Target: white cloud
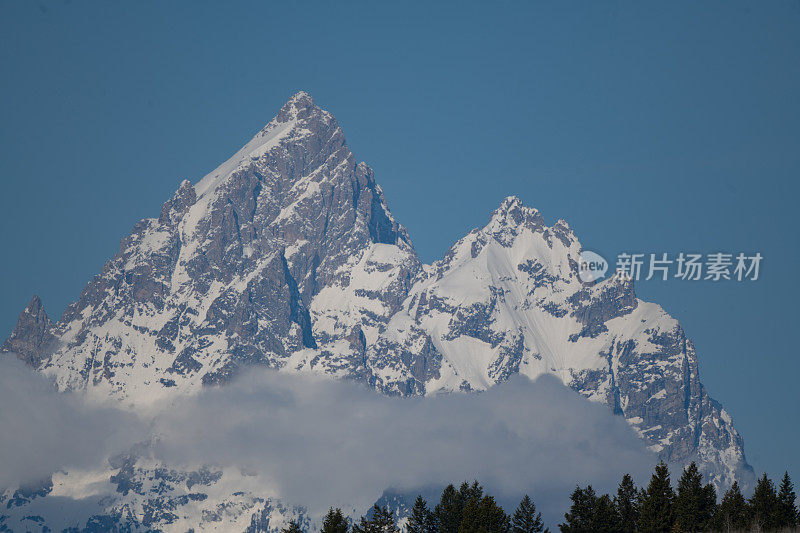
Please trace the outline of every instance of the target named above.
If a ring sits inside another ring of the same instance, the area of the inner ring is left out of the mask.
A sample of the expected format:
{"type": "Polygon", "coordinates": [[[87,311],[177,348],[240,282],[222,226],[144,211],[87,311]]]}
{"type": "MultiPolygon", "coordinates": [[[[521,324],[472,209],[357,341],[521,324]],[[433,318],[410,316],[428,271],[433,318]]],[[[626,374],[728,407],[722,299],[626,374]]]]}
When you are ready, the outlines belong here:
{"type": "Polygon", "coordinates": [[[549,376],[533,382],[521,376],[481,394],[456,394],[433,398],[385,398],[356,384],[257,370],[232,385],[181,401],[161,416],[159,450],[165,459],[190,465],[205,462],[242,466],[259,472],[275,482],[282,497],[290,503],[308,506],[313,515],[332,506],[370,505],[387,486],[403,491],[476,479],[505,500],[515,500],[526,492],[561,509],[576,483],[591,483],[602,490],[613,490],[623,472],[632,472],[642,480],[655,461],[622,418],[613,416],[606,407],[590,403],[549,376]]]}
{"type": "Polygon", "coordinates": [[[0,358],[0,488],[41,481],[55,471],[72,467],[88,467],[96,464],[114,450],[129,444],[143,430],[136,417],[112,408],[90,407],[74,394],[59,394],[45,378],[28,368],[12,354],[3,354],[0,358]]]}
{"type": "Polygon", "coordinates": [[[90,407],[75,396],[55,393],[46,381],[9,357],[0,361],[0,486],[39,479],[56,470],[74,467],[104,467],[109,456],[157,433],[153,453],[172,467],[193,469],[203,464],[236,467],[265,476],[287,504],[307,506],[312,515],[323,512],[330,506],[362,509],[368,507],[386,488],[409,491],[477,478],[505,504],[515,504],[523,493],[530,493],[553,524],[558,521],[575,483],[591,483],[601,490],[613,490],[623,472],[631,472],[642,483],[655,460],[621,417],[614,417],[605,406],[592,404],[549,376],[532,382],[521,376],[481,394],[455,394],[432,398],[387,398],[354,383],[254,369],[234,383],[193,396],[174,397],[153,419],[121,410],[90,407]]]}

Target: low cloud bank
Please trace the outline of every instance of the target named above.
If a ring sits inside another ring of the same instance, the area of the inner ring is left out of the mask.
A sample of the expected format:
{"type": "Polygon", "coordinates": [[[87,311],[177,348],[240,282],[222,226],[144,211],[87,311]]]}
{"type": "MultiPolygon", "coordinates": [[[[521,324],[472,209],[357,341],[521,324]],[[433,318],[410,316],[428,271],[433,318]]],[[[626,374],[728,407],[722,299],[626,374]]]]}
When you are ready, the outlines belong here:
{"type": "Polygon", "coordinates": [[[655,460],[621,417],[614,417],[605,406],[592,404],[549,376],[533,382],[521,376],[481,394],[454,394],[431,398],[387,398],[354,383],[254,369],[232,384],[188,397],[177,397],[152,418],[139,419],[128,411],[90,407],[75,396],[55,393],[46,381],[19,363],[6,358],[0,362],[0,487],[41,478],[56,470],[104,464],[108,456],[156,433],[152,453],[173,468],[195,468],[202,463],[235,467],[262,475],[286,503],[306,506],[313,515],[334,507],[365,509],[387,488],[408,492],[476,478],[507,505],[529,492],[551,522],[558,521],[575,483],[591,483],[600,490],[612,490],[624,471],[644,482],[655,460]]]}
{"type": "Polygon", "coordinates": [[[130,413],[114,409],[87,405],[79,395],[58,393],[49,381],[25,365],[12,354],[0,354],[0,489],[38,482],[49,477],[53,472],[64,469],[98,466],[111,453],[128,445],[146,430],[137,418],[130,413]]]}
{"type": "Polygon", "coordinates": [[[183,400],[159,418],[159,453],[169,462],[192,464],[203,462],[236,465],[260,472],[273,481],[287,503],[307,505],[313,514],[334,506],[369,505],[388,486],[402,492],[476,478],[504,500],[517,499],[526,492],[561,509],[576,483],[591,483],[601,490],[613,489],[624,471],[644,479],[655,460],[621,417],[614,417],[606,407],[590,403],[549,375],[532,382],[521,376],[481,394],[455,394],[431,398],[398,399],[380,396],[358,384],[256,370],[232,385],[183,400]]]}

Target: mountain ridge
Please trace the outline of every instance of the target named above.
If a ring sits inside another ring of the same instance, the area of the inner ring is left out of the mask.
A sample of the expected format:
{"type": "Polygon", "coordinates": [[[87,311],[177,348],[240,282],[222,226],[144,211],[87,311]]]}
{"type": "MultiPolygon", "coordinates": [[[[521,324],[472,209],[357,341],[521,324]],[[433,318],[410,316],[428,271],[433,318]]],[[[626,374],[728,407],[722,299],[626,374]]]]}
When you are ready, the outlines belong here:
{"type": "Polygon", "coordinates": [[[491,215],[488,223],[455,242],[443,258],[427,266],[419,260],[407,230],[393,216],[368,164],[356,161],[334,116],[316,106],[308,94],[300,91],[285,104],[276,116],[233,156],[193,185],[184,180],[156,217],[139,221],[114,255],[54,324],[35,296],[0,351],[17,353],[23,361],[53,379],[61,390],[79,390],[132,403],[151,402],[168,395],[225,383],[242,368],[254,364],[289,372],[310,372],[360,381],[385,394],[406,396],[484,390],[519,373],[531,378],[550,373],[588,399],[602,403],[627,420],[652,450],[676,465],[697,459],[706,475],[720,487],[751,476],[740,437],[727,413],[702,387],[696,353],[679,324],[659,306],[637,299],[632,281],[619,275],[588,285],[577,277],[577,262],[583,247],[564,219],[547,226],[538,210],[509,195],[491,215]]]}

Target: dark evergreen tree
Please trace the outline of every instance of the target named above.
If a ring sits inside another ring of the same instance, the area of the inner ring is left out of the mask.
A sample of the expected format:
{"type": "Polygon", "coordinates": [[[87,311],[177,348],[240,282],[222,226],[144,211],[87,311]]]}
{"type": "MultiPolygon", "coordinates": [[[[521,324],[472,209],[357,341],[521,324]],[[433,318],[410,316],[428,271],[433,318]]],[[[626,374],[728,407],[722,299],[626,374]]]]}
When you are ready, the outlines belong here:
{"type": "Polygon", "coordinates": [[[375,504],[372,510],[372,516],[368,519],[362,515],[359,524],[354,524],[352,529],[353,533],[400,533],[396,525],[394,514],[385,507],[381,507],[375,504]]]}
{"type": "Polygon", "coordinates": [[[540,533],[544,530],[544,526],[540,512],[537,512],[535,504],[529,496],[525,495],[515,512],[511,521],[512,529],[513,533],[540,533]]]}
{"type": "Polygon", "coordinates": [[[706,531],[710,528],[716,504],[716,493],[714,487],[710,484],[703,486],[702,477],[695,463],[693,461],[683,472],[678,484],[677,495],[675,499],[675,523],[680,532],[693,532],[706,531]]]}
{"type": "Polygon", "coordinates": [[[457,533],[461,523],[461,518],[463,511],[463,496],[455,488],[451,483],[446,487],[442,493],[439,504],[437,504],[434,510],[434,517],[440,533],[457,533]]]}
{"type": "Polygon", "coordinates": [[[775,529],[777,527],[778,507],[778,501],[777,496],[773,482],[764,474],[758,481],[754,493],[749,502],[750,516],[750,527],[755,528],[760,531],[775,529]]]}
{"type": "Polygon", "coordinates": [[[463,520],[463,515],[467,504],[471,501],[479,502],[483,497],[483,488],[476,480],[471,484],[463,482],[457,491],[453,485],[449,485],[443,492],[439,503],[434,510],[434,521],[440,533],[458,533],[463,520]]]}
{"type": "Polygon", "coordinates": [[[591,527],[597,498],[594,489],[589,485],[586,489],[576,488],[570,496],[572,503],[569,511],[565,515],[565,521],[559,526],[561,533],[578,533],[591,531],[591,527]]]}
{"type": "Polygon", "coordinates": [[[320,532],[321,533],[347,533],[349,528],[348,522],[339,508],[335,509],[331,508],[324,518],[320,532]]]}
{"type": "Polygon", "coordinates": [[[399,530],[396,524],[394,513],[389,511],[386,507],[379,507],[375,506],[372,519],[373,524],[377,527],[373,530],[377,533],[399,533],[399,530]]]}
{"type": "Polygon", "coordinates": [[[707,483],[703,488],[704,495],[700,498],[705,503],[701,507],[701,509],[705,509],[705,514],[700,516],[705,516],[704,527],[709,528],[713,525],[713,521],[717,506],[717,493],[713,484],[707,483]]]}
{"type": "Polygon", "coordinates": [[[406,526],[406,533],[435,533],[437,530],[434,515],[429,509],[426,502],[421,495],[417,497],[406,526]]]}
{"type": "Polygon", "coordinates": [[[639,516],[639,493],[630,475],[625,473],[618,487],[617,494],[614,499],[614,505],[616,510],[618,521],[618,525],[620,533],[632,533],[637,532],[639,516]]]}
{"type": "Polygon", "coordinates": [[[615,533],[619,532],[619,524],[617,512],[612,499],[607,493],[597,498],[594,511],[592,525],[592,531],[603,533],[615,533]]]}
{"type": "Polygon", "coordinates": [[[776,522],[777,527],[786,528],[793,528],[798,526],[798,510],[796,504],[796,496],[792,481],[787,472],[785,472],[779,490],[777,500],[777,518],[776,522]]]}
{"type": "Polygon", "coordinates": [[[748,513],[748,505],[740,489],[738,484],[735,480],[733,484],[725,494],[714,512],[713,529],[717,531],[727,532],[736,531],[743,531],[747,529],[749,520],[748,513]]]}
{"type": "MultiPolygon", "coordinates": [[[[431,514],[430,530],[439,533],[502,533],[510,530],[510,519],[499,505],[495,501],[493,497],[484,494],[483,487],[476,481],[471,484],[464,482],[457,491],[453,485],[446,487],[442,493],[440,501],[436,506],[431,514]]],[[[413,526],[417,528],[418,520],[414,519],[413,526]]],[[[418,505],[425,502],[418,498],[418,505]]],[[[422,506],[420,505],[420,515],[422,515],[422,506]]]]}
{"type": "Polygon", "coordinates": [[[577,486],[571,496],[572,504],[569,512],[565,514],[565,522],[559,525],[561,531],[567,533],[573,533],[590,531],[595,532],[615,532],[619,531],[618,519],[615,507],[612,500],[607,494],[598,497],[590,484],[585,490],[577,486]]]}
{"type": "Polygon", "coordinates": [[[478,497],[473,493],[465,504],[461,523],[459,527],[459,533],[506,533],[510,531],[510,519],[501,507],[497,504],[492,496],[488,496],[478,497]]]}
{"type": "Polygon", "coordinates": [[[463,482],[459,490],[459,495],[464,507],[468,501],[473,500],[479,500],[483,497],[484,493],[482,486],[475,480],[471,485],[466,482],[463,482]]]}
{"type": "Polygon", "coordinates": [[[288,527],[283,529],[281,533],[302,533],[302,530],[298,522],[294,520],[293,520],[289,523],[288,527]]]}
{"type": "Polygon", "coordinates": [[[668,467],[662,460],[656,467],[649,484],[642,497],[639,524],[639,530],[644,533],[667,533],[672,529],[674,522],[674,503],[675,495],[671,485],[668,467]]]}

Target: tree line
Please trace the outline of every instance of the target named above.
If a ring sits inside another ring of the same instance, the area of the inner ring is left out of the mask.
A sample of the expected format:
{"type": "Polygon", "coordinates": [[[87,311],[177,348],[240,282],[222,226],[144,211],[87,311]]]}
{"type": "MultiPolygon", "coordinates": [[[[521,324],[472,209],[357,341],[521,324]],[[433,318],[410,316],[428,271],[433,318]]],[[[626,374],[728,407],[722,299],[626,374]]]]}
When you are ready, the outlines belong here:
{"type": "MultiPolygon", "coordinates": [[[[800,523],[794,487],[789,475],[785,473],[778,488],[765,473],[758,481],[751,497],[746,500],[736,481],[717,503],[716,489],[710,483],[704,484],[695,462],[685,468],[674,490],[667,465],[662,462],[656,466],[647,487],[637,488],[629,474],[624,475],[614,495],[598,495],[591,485],[575,488],[570,497],[571,507],[558,527],[562,533],[606,532],[613,533],[645,533],[763,531],[782,531],[796,529],[800,523]]],[[[476,481],[471,484],[465,482],[457,489],[451,484],[444,489],[438,503],[431,509],[421,495],[417,497],[404,529],[408,533],[549,533],[532,499],[526,494],[511,516],[476,481]]],[[[321,533],[400,533],[395,514],[387,508],[376,504],[370,513],[351,525],[340,509],[330,509],[322,524],[321,533]]],[[[301,533],[302,529],[297,522],[292,522],[282,533],[301,533]]]]}
{"type": "Polygon", "coordinates": [[[591,485],[584,488],[576,487],[571,496],[572,505],[559,527],[563,533],[572,533],[589,531],[630,533],[637,532],[655,533],[686,532],[783,531],[796,529],[800,521],[794,488],[788,472],[784,474],[778,490],[765,473],[758,481],[750,499],[745,498],[736,481],[717,503],[716,489],[711,483],[703,484],[702,477],[694,461],[684,469],[677,485],[673,490],[668,467],[662,462],[656,466],[647,488],[637,488],[628,474],[623,477],[614,496],[597,495],[591,485]]]}

